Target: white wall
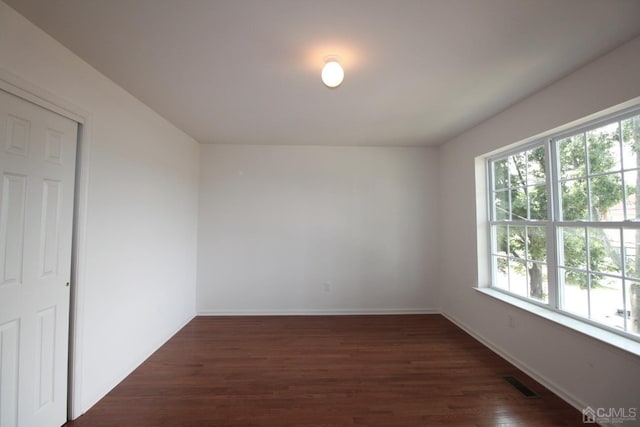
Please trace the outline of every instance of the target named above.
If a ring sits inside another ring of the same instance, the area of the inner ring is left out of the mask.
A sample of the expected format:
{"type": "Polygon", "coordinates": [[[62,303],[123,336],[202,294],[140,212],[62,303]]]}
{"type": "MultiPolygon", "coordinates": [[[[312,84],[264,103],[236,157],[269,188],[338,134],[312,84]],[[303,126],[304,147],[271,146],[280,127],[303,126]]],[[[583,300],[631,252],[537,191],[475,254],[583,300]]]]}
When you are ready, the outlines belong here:
{"type": "Polygon", "coordinates": [[[80,292],[83,317],[80,324],[81,357],[81,410],[85,411],[122,379],[195,314],[196,249],[197,229],[198,144],[92,68],[4,4],[0,2],[0,71],[17,76],[40,91],[68,102],[89,113],[89,133],[85,144],[90,148],[88,200],[84,274],[80,292]]]}
{"type": "Polygon", "coordinates": [[[478,253],[476,249],[475,182],[474,157],[541,133],[640,96],[640,37],[614,51],[539,92],[442,146],[440,150],[440,219],[441,306],[444,313],[464,326],[506,355],[516,359],[523,366],[554,387],[557,392],[577,406],[589,405],[593,407],[637,407],[640,378],[640,358],[517,309],[473,290],[478,284],[478,253]],[[515,328],[508,328],[507,321],[509,314],[514,318],[515,328]],[[465,260],[465,267],[461,268],[460,260],[465,260]]]}
{"type": "Polygon", "coordinates": [[[250,146],[208,145],[201,148],[199,244],[197,310],[201,313],[372,313],[428,311],[438,309],[437,292],[437,150],[426,148],[250,146]]]}

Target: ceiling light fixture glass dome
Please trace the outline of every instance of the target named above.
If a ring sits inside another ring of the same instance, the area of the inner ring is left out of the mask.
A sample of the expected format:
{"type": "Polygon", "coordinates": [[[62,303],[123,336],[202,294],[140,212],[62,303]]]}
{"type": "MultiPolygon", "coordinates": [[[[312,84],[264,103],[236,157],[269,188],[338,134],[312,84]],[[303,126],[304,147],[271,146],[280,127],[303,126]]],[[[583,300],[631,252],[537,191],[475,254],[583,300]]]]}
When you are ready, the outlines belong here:
{"type": "Polygon", "coordinates": [[[341,65],[340,66],[339,58],[334,56],[330,56],[325,58],[325,64],[322,70],[321,77],[323,82],[327,87],[331,88],[335,88],[339,86],[342,82],[344,78],[344,71],[341,65]]]}

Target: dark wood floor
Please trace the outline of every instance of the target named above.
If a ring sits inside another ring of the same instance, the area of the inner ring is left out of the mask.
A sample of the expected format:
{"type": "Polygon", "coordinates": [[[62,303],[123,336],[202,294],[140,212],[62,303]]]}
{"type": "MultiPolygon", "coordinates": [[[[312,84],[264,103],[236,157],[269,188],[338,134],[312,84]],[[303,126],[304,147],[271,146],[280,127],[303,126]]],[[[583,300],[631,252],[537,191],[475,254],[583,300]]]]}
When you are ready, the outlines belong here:
{"type": "Polygon", "coordinates": [[[526,426],[581,425],[581,415],[576,410],[475,340],[440,315],[408,315],[404,316],[250,317],[198,317],[192,321],[88,412],[77,420],[66,425],[70,427],[219,426],[485,426],[526,426]],[[536,399],[525,398],[502,378],[513,374],[541,396],[536,399]]]}

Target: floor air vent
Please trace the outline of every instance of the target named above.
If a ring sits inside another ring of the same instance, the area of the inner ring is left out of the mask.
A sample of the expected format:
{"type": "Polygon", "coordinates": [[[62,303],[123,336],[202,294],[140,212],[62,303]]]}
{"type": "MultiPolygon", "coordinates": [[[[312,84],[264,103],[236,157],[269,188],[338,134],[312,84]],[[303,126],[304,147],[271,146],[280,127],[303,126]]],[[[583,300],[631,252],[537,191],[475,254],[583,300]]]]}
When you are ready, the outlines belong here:
{"type": "Polygon", "coordinates": [[[538,398],[539,396],[525,385],[521,381],[515,377],[511,376],[505,376],[504,379],[506,381],[519,391],[522,395],[528,398],[538,398]]]}

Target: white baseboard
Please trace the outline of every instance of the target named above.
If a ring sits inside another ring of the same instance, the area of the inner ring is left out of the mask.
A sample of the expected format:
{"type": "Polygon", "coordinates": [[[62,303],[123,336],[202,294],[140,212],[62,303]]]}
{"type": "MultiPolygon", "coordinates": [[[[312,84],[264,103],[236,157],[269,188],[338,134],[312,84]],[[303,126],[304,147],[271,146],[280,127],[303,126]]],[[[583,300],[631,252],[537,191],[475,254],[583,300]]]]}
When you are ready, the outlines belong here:
{"type": "Polygon", "coordinates": [[[381,315],[404,314],[439,314],[441,310],[433,308],[395,308],[381,309],[376,309],[276,309],[272,310],[258,309],[202,309],[197,312],[197,316],[302,316],[325,315],[381,315]]]}
{"type": "Polygon", "coordinates": [[[578,398],[570,393],[550,379],[516,358],[512,356],[509,352],[491,342],[481,335],[476,333],[469,327],[458,319],[447,313],[441,312],[443,316],[462,329],[481,343],[525,373],[581,412],[587,405],[578,398]]]}

